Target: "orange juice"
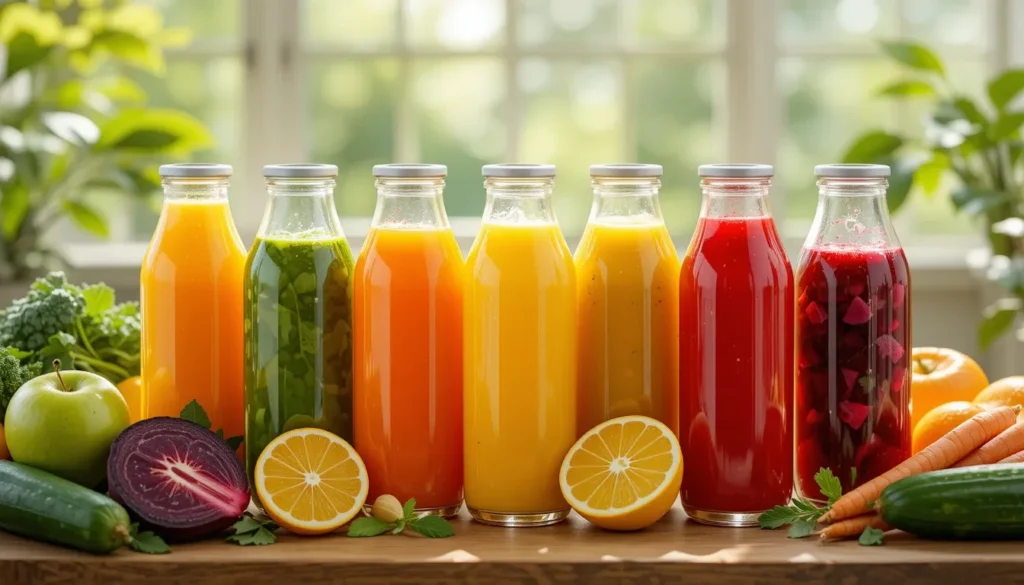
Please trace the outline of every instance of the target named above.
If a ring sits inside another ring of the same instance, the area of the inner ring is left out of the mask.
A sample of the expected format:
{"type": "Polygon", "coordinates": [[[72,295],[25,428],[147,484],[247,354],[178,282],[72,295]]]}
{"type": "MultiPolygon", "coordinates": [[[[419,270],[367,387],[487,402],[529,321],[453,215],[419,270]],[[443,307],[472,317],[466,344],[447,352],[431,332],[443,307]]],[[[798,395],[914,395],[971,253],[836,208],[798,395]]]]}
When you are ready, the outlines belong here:
{"type": "Polygon", "coordinates": [[[246,254],[234,225],[227,201],[227,178],[231,169],[225,165],[166,165],[160,169],[164,179],[166,198],[159,222],[146,254],[141,273],[143,417],[177,416],[190,401],[195,400],[206,410],[214,429],[223,429],[226,436],[240,436],[244,433],[242,368],[243,364],[243,270],[246,254]]]}
{"type": "Polygon", "coordinates": [[[575,273],[572,258],[548,203],[555,168],[545,165],[529,165],[530,172],[550,173],[545,184],[535,186],[525,184],[535,176],[516,177],[526,165],[487,165],[485,172],[497,173],[488,178],[488,210],[468,258],[464,302],[464,369],[465,495],[467,507],[476,520],[499,525],[545,525],[564,519],[569,509],[559,490],[558,473],[563,458],[576,439],[576,306],[575,273]]]}
{"type": "Polygon", "coordinates": [[[642,415],[656,418],[676,431],[678,416],[678,289],[679,258],[664,223],[659,220],[617,221],[606,218],[588,224],[575,256],[579,283],[578,296],[579,323],[578,396],[578,431],[580,435],[607,419],[627,415],[642,415]]]}
{"type": "Polygon", "coordinates": [[[463,260],[454,236],[449,228],[388,227],[372,228],[355,267],[354,330],[354,402],[355,444],[365,463],[370,478],[369,505],[378,495],[391,494],[403,502],[415,497],[417,510],[449,516],[456,514],[462,505],[462,285],[463,260]]]}

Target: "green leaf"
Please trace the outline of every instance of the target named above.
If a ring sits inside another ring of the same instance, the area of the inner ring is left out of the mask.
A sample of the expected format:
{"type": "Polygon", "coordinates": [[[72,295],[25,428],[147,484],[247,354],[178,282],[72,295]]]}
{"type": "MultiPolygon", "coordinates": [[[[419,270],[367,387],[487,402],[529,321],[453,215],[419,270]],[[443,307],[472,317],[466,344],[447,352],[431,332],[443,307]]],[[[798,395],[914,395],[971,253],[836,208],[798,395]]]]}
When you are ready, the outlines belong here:
{"type": "Polygon", "coordinates": [[[891,174],[889,178],[889,185],[886,199],[889,211],[893,214],[899,210],[906,201],[913,183],[917,165],[906,162],[897,162],[891,164],[891,174]]]}
{"type": "Polygon", "coordinates": [[[1007,105],[1014,100],[1021,91],[1024,90],[1024,69],[1011,69],[1004,72],[996,78],[989,82],[988,87],[988,95],[992,103],[1000,112],[1004,110],[1007,105]]]}
{"type": "Polygon", "coordinates": [[[951,192],[951,201],[956,209],[963,213],[970,215],[977,215],[988,211],[1013,200],[1013,198],[1004,192],[983,188],[978,188],[964,185],[951,192]]]}
{"type": "Polygon", "coordinates": [[[945,72],[942,62],[930,49],[920,44],[903,42],[882,42],[882,50],[891,57],[901,63],[914,69],[931,72],[944,76],[945,72]]]}
{"type": "Polygon", "coordinates": [[[960,112],[965,119],[972,123],[983,127],[988,125],[989,121],[973,101],[969,98],[962,96],[958,96],[953,100],[952,104],[955,109],[960,112]]]}
{"type": "Polygon", "coordinates": [[[102,283],[87,286],[82,290],[82,294],[85,300],[85,313],[88,315],[97,316],[106,311],[114,307],[116,299],[114,290],[110,287],[102,283]]]}
{"type": "Polygon", "coordinates": [[[119,60],[157,74],[162,73],[164,69],[164,62],[160,48],[151,43],[147,39],[123,30],[107,29],[93,36],[91,47],[106,51],[119,60]]]}
{"type": "Polygon", "coordinates": [[[897,81],[881,88],[878,92],[878,96],[897,97],[931,97],[937,94],[936,89],[929,83],[921,80],[910,79],[897,81]]]}
{"type": "Polygon", "coordinates": [[[51,336],[48,341],[48,344],[37,352],[42,361],[46,362],[54,360],[59,360],[63,369],[74,369],[75,363],[71,355],[71,351],[74,347],[76,343],[76,337],[65,332],[61,332],[51,336]]]}
{"type": "Polygon", "coordinates": [[[212,146],[213,142],[212,137],[199,121],[186,113],[167,109],[151,109],[127,108],[122,110],[114,117],[104,122],[100,127],[101,135],[96,147],[99,150],[115,150],[138,151],[150,153],[185,153],[212,146]]]}
{"type": "Polygon", "coordinates": [[[816,523],[814,520],[808,519],[799,519],[792,523],[788,532],[788,538],[798,539],[799,538],[803,538],[809,536],[814,530],[816,523]]]}
{"type": "Polygon", "coordinates": [[[196,399],[194,399],[186,405],[181,412],[179,418],[195,423],[209,430],[212,424],[206,412],[196,399]]]}
{"type": "Polygon", "coordinates": [[[261,546],[273,544],[277,542],[277,537],[273,532],[263,525],[259,525],[255,530],[247,533],[238,533],[228,536],[225,540],[229,542],[233,542],[241,546],[261,546]]]}
{"type": "Polygon", "coordinates": [[[761,529],[776,529],[792,523],[802,517],[795,508],[787,506],[778,505],[761,514],[758,519],[761,529]]]}
{"type": "Polygon", "coordinates": [[[415,513],[414,512],[416,504],[415,498],[411,498],[403,505],[403,517],[407,520],[414,517],[415,513]]]}
{"type": "Polygon", "coordinates": [[[97,236],[104,238],[109,238],[109,228],[105,219],[96,211],[90,207],[82,203],[70,200],[63,201],[62,207],[79,226],[85,230],[97,236]]]}
{"type": "Polygon", "coordinates": [[[348,530],[348,537],[368,537],[377,536],[386,532],[392,529],[392,525],[372,517],[361,517],[352,522],[348,530]]]}
{"type": "Polygon", "coordinates": [[[820,468],[818,472],[814,475],[814,479],[822,494],[827,498],[830,505],[840,498],[842,494],[842,488],[839,481],[829,468],[820,468]]]}
{"type": "Polygon", "coordinates": [[[944,174],[949,168],[949,159],[944,153],[934,153],[932,158],[920,165],[914,173],[913,180],[913,184],[921,189],[924,194],[929,196],[933,195],[937,192],[944,174]]]}
{"type": "Polygon", "coordinates": [[[877,546],[883,544],[883,539],[884,531],[870,526],[867,526],[858,539],[858,543],[862,546],[877,546]]]}
{"type": "Polygon", "coordinates": [[[1000,142],[1015,135],[1024,123],[1024,112],[1015,112],[1013,113],[1004,113],[999,116],[996,121],[989,130],[989,139],[993,142],[1000,142]]]}
{"type": "Polygon", "coordinates": [[[92,120],[80,114],[73,112],[47,112],[40,116],[43,125],[54,135],[71,144],[78,146],[86,146],[95,143],[99,136],[99,128],[92,120]]]}
{"type": "Polygon", "coordinates": [[[444,538],[454,536],[454,528],[443,518],[439,516],[429,515],[414,520],[408,523],[408,527],[414,531],[424,536],[431,538],[444,538]]]}
{"type": "Polygon", "coordinates": [[[0,231],[5,239],[11,239],[18,230],[27,215],[29,208],[29,194],[27,189],[19,183],[0,190],[0,231]]]}
{"type": "Polygon", "coordinates": [[[7,59],[5,76],[9,79],[19,72],[30,68],[38,64],[47,58],[52,50],[52,46],[41,46],[33,36],[22,31],[7,44],[7,59]]]}
{"type": "Polygon", "coordinates": [[[33,352],[23,351],[13,347],[7,347],[6,350],[8,354],[15,358],[19,360],[23,360],[31,356],[33,352]]]}
{"type": "Polygon", "coordinates": [[[250,515],[247,515],[231,526],[235,534],[244,534],[254,532],[262,527],[262,523],[250,515]]]}
{"type": "Polygon", "coordinates": [[[843,158],[844,163],[874,163],[879,159],[890,155],[903,144],[903,138],[883,131],[871,131],[858,138],[848,149],[843,158]]]}
{"type": "Polygon", "coordinates": [[[134,551],[147,554],[166,554],[171,552],[170,548],[162,538],[150,531],[138,532],[132,535],[129,545],[134,551]]]}
{"type": "Polygon", "coordinates": [[[244,436],[233,436],[225,439],[225,441],[228,445],[233,451],[237,451],[238,449],[244,441],[244,436]]]}
{"type": "Polygon", "coordinates": [[[983,319],[978,328],[978,340],[980,348],[984,351],[988,349],[994,341],[1007,332],[1013,326],[1021,306],[1021,300],[1013,298],[1007,298],[998,300],[984,310],[983,319]]]}

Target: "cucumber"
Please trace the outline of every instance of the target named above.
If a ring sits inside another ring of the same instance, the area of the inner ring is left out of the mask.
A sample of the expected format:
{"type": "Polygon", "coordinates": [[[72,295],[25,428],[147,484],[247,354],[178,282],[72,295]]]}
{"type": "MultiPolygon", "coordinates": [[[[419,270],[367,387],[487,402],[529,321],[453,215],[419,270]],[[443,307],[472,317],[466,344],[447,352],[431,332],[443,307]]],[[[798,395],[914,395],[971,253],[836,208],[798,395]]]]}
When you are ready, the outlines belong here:
{"type": "Polygon", "coordinates": [[[1024,540],[1024,464],[997,464],[990,465],[952,469],[920,474],[897,481],[883,490],[879,500],[882,518],[891,525],[904,531],[923,538],[978,540],[1024,540]]]}
{"type": "Polygon", "coordinates": [[[0,529],[29,538],[67,546],[94,553],[108,553],[124,545],[129,537],[130,519],[125,509],[109,497],[44,471],[10,461],[0,460],[0,529]]]}

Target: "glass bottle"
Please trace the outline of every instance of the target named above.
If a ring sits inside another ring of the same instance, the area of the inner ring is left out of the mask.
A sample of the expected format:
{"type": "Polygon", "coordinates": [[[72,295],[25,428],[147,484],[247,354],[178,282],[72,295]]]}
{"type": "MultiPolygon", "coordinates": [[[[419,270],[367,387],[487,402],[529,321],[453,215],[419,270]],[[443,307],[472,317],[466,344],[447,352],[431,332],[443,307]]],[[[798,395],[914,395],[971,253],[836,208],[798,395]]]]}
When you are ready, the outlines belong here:
{"type": "Polygon", "coordinates": [[[142,321],[141,368],[143,383],[141,416],[145,418],[161,416],[178,417],[185,406],[194,400],[202,406],[215,429],[223,429],[227,437],[241,436],[244,431],[242,382],[238,376],[243,362],[242,307],[244,248],[234,224],[228,202],[229,179],[233,170],[228,164],[166,164],[160,167],[165,197],[159,221],[141,266],[140,293],[142,321]]]}
{"type": "Polygon", "coordinates": [[[246,463],[251,482],[256,461],[268,443],[283,432],[298,428],[319,427],[352,442],[352,285],[353,257],[340,225],[332,196],[338,168],[333,165],[289,164],[267,166],[263,168],[269,199],[265,214],[245,267],[245,369],[246,463]]]}
{"type": "Polygon", "coordinates": [[[576,439],[576,282],[572,257],[556,220],[551,201],[555,172],[553,165],[501,164],[483,166],[487,198],[482,225],[468,257],[464,301],[464,408],[465,494],[467,507],[476,521],[503,526],[540,526],[562,521],[570,510],[559,489],[559,470],[563,458],[576,439]]]}
{"type": "Polygon", "coordinates": [[[830,468],[846,492],[899,464],[911,455],[910,390],[909,366],[911,341],[910,274],[905,254],[891,224],[886,199],[888,165],[833,164],[815,166],[819,189],[819,201],[813,224],[800,256],[797,281],[796,343],[798,348],[796,381],[797,489],[800,496],[823,500],[813,476],[821,467],[830,468]]]}
{"type": "Polygon", "coordinates": [[[447,168],[437,164],[386,164],[373,167],[377,190],[377,204],[370,231],[355,266],[354,330],[355,334],[354,422],[355,446],[365,463],[370,480],[368,504],[383,494],[391,494],[403,502],[416,498],[416,512],[455,516],[462,506],[463,448],[462,405],[462,316],[463,258],[447,219],[442,196],[447,168]]]}
{"type": "Polygon", "coordinates": [[[676,432],[678,425],[678,310],[679,258],[662,217],[658,196],[662,166],[648,164],[591,165],[594,199],[589,220],[575,255],[578,284],[578,436],[610,418],[627,415],[645,415],[660,420],[676,432]]]}
{"type": "Polygon", "coordinates": [[[754,526],[761,512],[789,502],[792,491],[793,456],[792,413],[793,387],[793,273],[767,204],[774,169],[768,165],[726,164],[699,167],[703,197],[700,218],[682,264],[680,279],[680,442],[689,473],[684,473],[681,496],[685,511],[694,520],[713,525],[754,526]]]}

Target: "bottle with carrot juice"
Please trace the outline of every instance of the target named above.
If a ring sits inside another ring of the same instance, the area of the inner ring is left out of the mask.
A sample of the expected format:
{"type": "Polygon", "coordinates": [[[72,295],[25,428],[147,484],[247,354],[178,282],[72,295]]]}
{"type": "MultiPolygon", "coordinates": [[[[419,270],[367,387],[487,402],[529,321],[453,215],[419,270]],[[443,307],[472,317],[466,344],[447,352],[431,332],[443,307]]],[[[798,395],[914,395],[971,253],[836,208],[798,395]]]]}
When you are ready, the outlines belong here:
{"type": "Polygon", "coordinates": [[[314,427],[326,430],[352,442],[352,275],[354,259],[340,226],[333,197],[337,167],[333,165],[287,164],[264,166],[269,199],[263,220],[245,266],[244,303],[245,357],[244,361],[246,461],[250,482],[258,457],[273,438],[292,429],[314,427]]]}
{"type": "Polygon", "coordinates": [[[427,164],[388,164],[375,166],[377,205],[368,237],[357,260],[354,275],[354,445],[364,461],[370,480],[368,504],[384,493],[393,495],[403,502],[415,497],[417,512],[453,517],[462,506],[463,450],[462,405],[462,316],[463,258],[447,219],[442,198],[446,166],[427,164]]]}
{"type": "Polygon", "coordinates": [[[678,293],[679,259],[662,217],[658,196],[662,166],[643,164],[615,164],[591,166],[594,200],[589,221],[575,255],[578,284],[578,435],[611,418],[627,415],[643,415],[656,418],[675,431],[678,419],[678,293]]]}
{"type": "Polygon", "coordinates": [[[793,484],[793,338],[794,276],[767,204],[773,170],[770,165],[702,165],[699,170],[703,195],[700,218],[682,264],[680,278],[680,406],[679,437],[688,472],[684,474],[680,498],[687,514],[697,522],[726,526],[756,526],[760,513],[790,501],[793,484]]]}
{"type": "Polygon", "coordinates": [[[141,366],[143,385],[143,417],[169,416],[178,417],[185,406],[194,399],[204,408],[214,429],[223,429],[226,436],[241,436],[244,430],[242,369],[243,359],[242,293],[245,251],[234,224],[228,204],[228,188],[231,166],[222,164],[175,164],[160,166],[165,196],[160,218],[141,267],[141,289],[142,333],[141,366]]]}
{"type": "Polygon", "coordinates": [[[570,511],[559,489],[559,472],[562,460],[576,439],[576,285],[573,260],[555,218],[551,203],[555,172],[553,165],[502,164],[483,166],[487,198],[482,225],[467,260],[464,300],[464,429],[466,505],[474,519],[483,523],[506,526],[542,526],[562,521],[570,511]]]}
{"type": "Polygon", "coordinates": [[[797,280],[796,337],[797,355],[796,390],[796,489],[803,498],[824,499],[813,477],[821,467],[830,468],[846,493],[898,465],[911,455],[910,383],[909,366],[911,342],[910,274],[907,261],[889,217],[886,196],[888,165],[817,165],[819,200],[816,216],[800,257],[797,280]]]}

